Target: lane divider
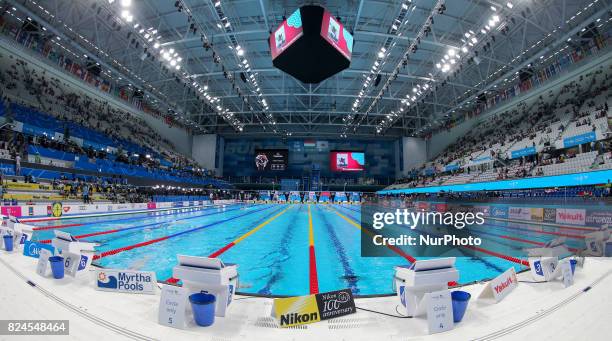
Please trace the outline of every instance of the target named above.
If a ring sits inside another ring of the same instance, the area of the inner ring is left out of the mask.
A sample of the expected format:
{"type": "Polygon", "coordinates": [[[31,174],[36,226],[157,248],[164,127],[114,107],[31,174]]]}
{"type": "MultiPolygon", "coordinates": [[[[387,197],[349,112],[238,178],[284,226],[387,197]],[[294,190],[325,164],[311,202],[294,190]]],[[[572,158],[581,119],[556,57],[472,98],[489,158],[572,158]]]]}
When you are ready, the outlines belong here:
{"type": "Polygon", "coordinates": [[[193,208],[202,208],[212,206],[207,204],[208,205],[201,205],[181,207],[150,209],[133,210],[105,213],[79,214],[70,215],[66,215],[59,217],[28,218],[20,218],[21,222],[26,223],[42,222],[60,220],[78,219],[121,215],[127,215],[147,213],[160,212],[172,211],[193,208]]]}
{"type": "MultiPolygon", "coordinates": [[[[472,246],[468,245],[466,246],[459,246],[461,247],[474,250],[493,256],[500,258],[522,265],[529,267],[529,262],[518,258],[506,255],[493,251],[488,250],[477,246],[472,246]]],[[[347,221],[361,229],[361,227],[355,223],[350,219],[343,216],[343,215],[336,211],[336,213],[342,217],[347,221]]],[[[374,235],[370,231],[364,230],[367,234],[374,235]]],[[[413,261],[417,259],[411,258],[414,259],[410,262],[415,262],[413,261]]]]}
{"type": "MultiPolygon", "coordinates": [[[[582,239],[586,238],[583,235],[569,234],[557,232],[547,231],[532,230],[527,228],[523,228],[510,226],[506,226],[494,224],[489,224],[485,225],[493,228],[502,229],[508,229],[522,231],[530,232],[536,234],[541,234],[561,236],[570,238],[575,239],[582,239]]],[[[340,206],[346,209],[360,213],[356,210],[352,209],[348,207],[340,206]]],[[[539,224],[535,222],[531,224],[539,225],[539,224]]],[[[552,228],[562,228],[560,227],[549,227],[552,228]]],[[[583,229],[584,232],[589,230],[583,229]]],[[[529,224],[531,223],[522,223],[525,224],[529,224]]]]}
{"type": "MultiPolygon", "coordinates": [[[[135,217],[116,219],[94,222],[75,224],[56,225],[50,226],[44,226],[34,227],[32,231],[38,231],[54,229],[65,228],[80,226],[85,226],[99,224],[113,223],[130,221],[162,217],[168,217],[186,214],[188,214],[199,211],[206,211],[212,209],[218,208],[223,206],[208,206],[205,208],[194,210],[190,212],[178,213],[167,213],[160,215],[149,216],[143,217],[135,217]]],[[[142,214],[141,212],[137,214],[142,214]]]]}
{"type": "MultiPolygon", "coordinates": [[[[334,213],[335,213],[350,224],[369,235],[373,237],[375,234],[368,230],[363,229],[360,224],[357,224],[356,222],[342,214],[337,210],[333,209],[334,213]]],[[[388,248],[407,260],[411,263],[413,263],[417,260],[414,257],[406,253],[397,247],[392,245],[386,245],[388,248]]]]}
{"type": "Polygon", "coordinates": [[[528,222],[523,220],[511,219],[507,219],[494,217],[485,217],[485,219],[499,221],[504,222],[524,224],[535,224],[545,226],[552,228],[572,230],[581,231],[598,231],[598,229],[593,227],[580,226],[574,226],[560,225],[555,223],[539,222],[528,222]]]}
{"type": "MultiPolygon", "coordinates": [[[[137,229],[143,229],[147,227],[169,223],[170,222],[155,222],[147,224],[134,226],[126,228],[116,229],[101,231],[78,235],[72,236],[77,239],[90,237],[95,236],[111,234],[121,232],[137,229]]],[[[204,214],[186,218],[178,219],[171,221],[172,222],[182,221],[200,218],[202,217],[224,213],[241,209],[242,208],[235,208],[233,209],[227,210],[220,212],[216,212],[204,214]]],[[[51,239],[43,240],[37,242],[47,244],[51,242],[51,239]]]]}
{"type": "Polygon", "coordinates": [[[311,209],[311,205],[308,204],[308,213],[309,235],[309,274],[310,290],[310,294],[316,294],[319,292],[319,288],[317,271],[315,250],[314,243],[314,234],[311,209]]]}
{"type": "Polygon", "coordinates": [[[495,228],[500,228],[512,230],[523,231],[529,232],[537,234],[543,234],[550,235],[561,236],[574,239],[583,239],[586,237],[583,235],[569,234],[557,232],[532,230],[527,228],[514,227],[510,226],[504,226],[493,224],[489,224],[488,226],[495,228]]]}
{"type": "MultiPolygon", "coordinates": [[[[246,233],[237,238],[233,241],[212,253],[207,257],[212,258],[216,258],[242,241],[255,233],[288,211],[288,210],[294,206],[292,205],[273,216],[257,226],[246,233]]],[[[171,277],[164,281],[170,284],[175,284],[181,280],[173,277],[171,277]]]]}
{"type": "Polygon", "coordinates": [[[74,224],[54,225],[49,226],[35,227],[31,229],[34,231],[50,230],[53,229],[65,228],[81,226],[85,225],[80,223],[76,223],[74,224]]]}
{"type": "Polygon", "coordinates": [[[291,205],[254,228],[236,239],[230,243],[209,255],[208,258],[215,258],[219,256],[242,241],[255,233],[288,211],[294,205],[291,205]]]}
{"type": "Polygon", "coordinates": [[[135,244],[123,247],[116,249],[103,252],[98,255],[94,255],[93,260],[97,260],[102,258],[120,253],[142,247],[157,243],[166,240],[197,231],[233,220],[252,214],[257,213],[271,208],[274,206],[269,206],[259,210],[250,212],[226,219],[211,223],[201,226],[176,233],[166,236],[135,244]]]}

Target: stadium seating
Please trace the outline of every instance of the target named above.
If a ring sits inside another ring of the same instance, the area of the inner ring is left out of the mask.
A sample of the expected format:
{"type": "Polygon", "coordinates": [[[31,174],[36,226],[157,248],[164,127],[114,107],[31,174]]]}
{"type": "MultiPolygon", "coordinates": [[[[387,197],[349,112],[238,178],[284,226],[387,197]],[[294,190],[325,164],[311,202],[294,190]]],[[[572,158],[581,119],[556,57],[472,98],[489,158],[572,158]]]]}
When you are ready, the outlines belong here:
{"type": "Polygon", "coordinates": [[[388,187],[388,189],[459,184],[490,181],[529,176],[539,176],[556,175],[606,169],[612,169],[612,162],[608,147],[603,145],[611,132],[609,125],[612,115],[606,109],[612,102],[608,89],[612,84],[611,71],[602,69],[569,81],[555,93],[551,91],[546,96],[542,96],[530,107],[521,102],[513,109],[485,118],[466,134],[432,160],[409,172],[409,176],[388,187]],[[580,149],[577,145],[590,145],[580,149]],[[521,157],[530,157],[523,162],[521,157]]]}

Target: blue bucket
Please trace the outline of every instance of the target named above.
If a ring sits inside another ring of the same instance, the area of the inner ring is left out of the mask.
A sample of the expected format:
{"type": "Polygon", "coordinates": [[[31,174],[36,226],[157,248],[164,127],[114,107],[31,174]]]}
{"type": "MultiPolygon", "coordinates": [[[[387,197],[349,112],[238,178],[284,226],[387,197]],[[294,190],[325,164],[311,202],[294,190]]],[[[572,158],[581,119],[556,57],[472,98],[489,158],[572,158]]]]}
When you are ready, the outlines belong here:
{"type": "Polygon", "coordinates": [[[577,264],[577,260],[574,259],[570,259],[570,263],[572,274],[576,273],[575,272],[576,264],[577,264]]]}
{"type": "Polygon", "coordinates": [[[64,276],[64,258],[60,256],[53,256],[48,258],[51,265],[52,274],[55,279],[62,279],[64,276]]]}
{"type": "Polygon", "coordinates": [[[214,323],[215,313],[215,307],[216,299],[214,295],[203,293],[196,293],[189,296],[189,298],[192,308],[194,319],[197,325],[205,327],[210,326],[214,323]]]}
{"type": "Polygon", "coordinates": [[[470,293],[463,291],[451,291],[452,304],[453,316],[453,321],[456,323],[461,321],[467,309],[468,304],[471,297],[470,293]]]}
{"type": "Polygon", "coordinates": [[[11,235],[5,235],[3,236],[5,249],[8,252],[12,252],[13,250],[13,236],[11,235]]]}

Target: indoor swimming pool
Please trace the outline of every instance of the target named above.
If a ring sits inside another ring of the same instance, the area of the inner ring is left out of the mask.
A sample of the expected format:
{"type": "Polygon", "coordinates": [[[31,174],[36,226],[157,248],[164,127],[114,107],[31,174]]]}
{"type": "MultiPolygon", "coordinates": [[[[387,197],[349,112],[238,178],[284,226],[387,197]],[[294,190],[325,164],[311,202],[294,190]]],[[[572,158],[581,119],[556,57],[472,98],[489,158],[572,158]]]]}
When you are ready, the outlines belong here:
{"type": "MultiPolygon", "coordinates": [[[[209,257],[218,257],[226,263],[239,264],[239,293],[259,295],[298,295],[349,288],[358,296],[393,294],[393,266],[410,264],[411,255],[400,254],[396,257],[374,258],[361,256],[360,205],[272,204],[229,204],[198,208],[187,208],[169,212],[136,213],[113,216],[77,218],[30,223],[36,226],[35,240],[49,242],[55,230],[65,231],[82,240],[99,243],[94,261],[96,265],[109,268],[155,271],[158,281],[172,280],[172,268],[177,262],[176,254],[209,257]]],[[[559,235],[547,232],[552,228],[526,223],[516,223],[487,219],[487,223],[479,228],[480,236],[509,247],[532,247],[540,245],[559,235]]],[[[518,271],[526,268],[518,262],[485,252],[478,256],[463,256],[458,249],[456,266],[460,271],[459,285],[494,277],[512,266],[518,271]]],[[[576,235],[576,241],[569,238],[568,245],[580,242],[579,231],[572,231],[569,235],[576,235]]]]}

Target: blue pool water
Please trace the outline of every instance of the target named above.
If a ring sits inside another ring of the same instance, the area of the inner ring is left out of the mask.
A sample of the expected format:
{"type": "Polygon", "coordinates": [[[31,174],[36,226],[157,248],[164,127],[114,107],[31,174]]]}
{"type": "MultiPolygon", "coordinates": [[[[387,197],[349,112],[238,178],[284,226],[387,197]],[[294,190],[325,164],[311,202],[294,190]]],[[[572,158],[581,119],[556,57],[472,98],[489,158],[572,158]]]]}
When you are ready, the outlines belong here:
{"type": "MultiPolygon", "coordinates": [[[[39,226],[66,224],[83,224],[59,229],[77,236],[90,235],[83,240],[100,243],[98,254],[105,255],[93,263],[105,267],[155,271],[159,281],[171,278],[172,267],[177,263],[176,255],[208,256],[230,244],[253,229],[267,222],[264,226],[225,251],[219,256],[224,262],[239,264],[240,293],[275,295],[300,295],[309,293],[311,280],[309,250],[309,211],[312,220],[318,287],[321,292],[349,288],[357,295],[393,294],[393,266],[409,264],[403,257],[369,258],[360,256],[360,229],[345,220],[342,216],[359,224],[361,208],[357,205],[246,204],[234,204],[224,206],[168,212],[146,213],[55,221],[33,224],[39,226]],[[138,245],[150,241],[154,243],[108,255],[104,252],[138,245]]],[[[492,256],[467,257],[457,248],[457,267],[460,271],[460,284],[491,278],[512,267],[519,271],[524,268],[518,264],[492,256]]],[[[533,228],[532,224],[505,223],[490,220],[484,228],[482,237],[494,240],[502,246],[506,245],[502,235],[520,236],[533,228]]],[[[34,238],[39,241],[52,238],[53,230],[36,231],[34,238]]],[[[529,234],[528,239],[540,242],[550,240],[552,236],[529,234]]],[[[521,244],[513,241],[511,248],[521,244]]],[[[534,247],[526,243],[523,247],[534,247]]]]}

